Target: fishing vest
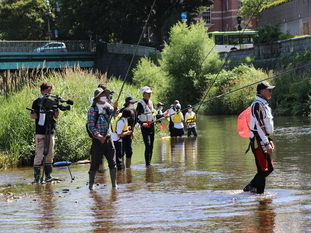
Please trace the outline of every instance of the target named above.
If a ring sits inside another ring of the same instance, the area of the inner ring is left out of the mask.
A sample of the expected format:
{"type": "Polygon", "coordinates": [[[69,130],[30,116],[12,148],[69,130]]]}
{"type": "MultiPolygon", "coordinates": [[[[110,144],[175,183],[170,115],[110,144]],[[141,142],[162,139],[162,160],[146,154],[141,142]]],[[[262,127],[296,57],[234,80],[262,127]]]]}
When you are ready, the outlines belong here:
{"type": "MultiPolygon", "coordinates": [[[[117,128],[117,123],[120,119],[121,120],[125,118],[122,118],[122,113],[119,113],[115,118],[113,123],[112,126],[112,132],[116,132],[117,128]]],[[[128,122],[126,121],[122,130],[122,132],[126,132],[128,129],[128,122]]]]}
{"type": "Polygon", "coordinates": [[[195,123],[196,122],[195,117],[195,113],[193,112],[186,114],[186,123],[191,124],[195,123]]]}
{"type": "Polygon", "coordinates": [[[180,112],[175,111],[174,113],[173,122],[176,123],[181,123],[182,121],[182,113],[180,112]]]}
{"type": "Polygon", "coordinates": [[[144,123],[145,122],[150,122],[148,123],[155,121],[156,119],[155,120],[154,110],[153,106],[152,101],[149,100],[147,105],[144,100],[139,101],[143,107],[144,111],[144,113],[140,113],[142,114],[138,115],[138,119],[142,122],[144,123]]]}
{"type": "MultiPolygon", "coordinates": [[[[267,101],[266,101],[259,97],[257,97],[253,102],[251,106],[252,107],[257,103],[259,104],[262,110],[263,116],[263,118],[264,128],[267,134],[272,134],[274,130],[274,125],[273,118],[272,114],[271,109],[268,105],[267,101]]],[[[257,119],[251,114],[250,128],[252,131],[256,131],[255,127],[257,119]]]]}

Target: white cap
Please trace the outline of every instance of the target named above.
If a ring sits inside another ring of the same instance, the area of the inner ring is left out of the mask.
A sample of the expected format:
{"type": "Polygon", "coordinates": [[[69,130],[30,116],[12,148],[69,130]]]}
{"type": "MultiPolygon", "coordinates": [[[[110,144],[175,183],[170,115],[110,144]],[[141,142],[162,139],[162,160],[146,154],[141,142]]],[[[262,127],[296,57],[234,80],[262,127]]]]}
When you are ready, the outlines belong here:
{"type": "Polygon", "coordinates": [[[146,86],[145,85],[142,89],[142,93],[144,94],[145,93],[152,93],[152,91],[150,87],[146,86]]]}

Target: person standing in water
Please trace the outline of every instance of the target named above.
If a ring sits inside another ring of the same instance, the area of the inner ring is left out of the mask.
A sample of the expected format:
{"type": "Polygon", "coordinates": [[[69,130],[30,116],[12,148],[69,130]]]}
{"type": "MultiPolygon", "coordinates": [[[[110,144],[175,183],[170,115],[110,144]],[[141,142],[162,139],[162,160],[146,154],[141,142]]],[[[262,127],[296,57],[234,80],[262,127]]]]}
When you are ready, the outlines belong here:
{"type": "Polygon", "coordinates": [[[155,133],[154,124],[155,119],[153,103],[150,99],[152,91],[149,86],[144,86],[142,90],[143,99],[138,102],[136,110],[137,112],[138,123],[140,124],[143,138],[145,146],[145,154],[144,152],[146,166],[150,166],[153,150],[153,146],[155,133]]]}
{"type": "Polygon", "coordinates": [[[266,181],[266,177],[273,171],[274,165],[272,160],[271,155],[274,151],[274,144],[270,136],[273,132],[274,128],[273,115],[272,117],[271,109],[268,104],[268,100],[272,98],[272,90],[276,86],[271,86],[268,82],[264,81],[257,85],[257,95],[255,99],[251,105],[251,113],[250,128],[251,132],[250,143],[251,148],[254,155],[257,168],[257,173],[248,185],[246,185],[243,191],[248,191],[255,192],[259,194],[264,193],[266,181]]]}

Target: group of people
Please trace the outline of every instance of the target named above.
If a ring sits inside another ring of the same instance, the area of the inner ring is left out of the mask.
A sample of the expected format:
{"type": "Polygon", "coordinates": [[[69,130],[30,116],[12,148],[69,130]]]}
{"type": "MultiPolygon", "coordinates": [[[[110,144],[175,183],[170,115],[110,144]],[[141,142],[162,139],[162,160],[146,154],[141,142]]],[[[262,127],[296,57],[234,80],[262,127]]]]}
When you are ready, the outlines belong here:
{"type": "MultiPolygon", "coordinates": [[[[87,114],[87,128],[92,136],[91,157],[91,162],[89,172],[89,189],[92,191],[96,174],[102,162],[103,156],[105,156],[108,162],[112,187],[117,187],[116,183],[117,169],[130,168],[133,151],[132,150],[132,141],[134,137],[135,124],[139,124],[145,146],[144,156],[146,166],[150,165],[152,157],[155,132],[155,128],[154,123],[164,118],[169,118],[170,122],[170,132],[172,137],[179,137],[184,134],[183,127],[184,121],[188,130],[188,137],[192,133],[197,137],[196,126],[196,115],[192,110],[192,105],[187,105],[187,113],[183,116],[180,103],[177,99],[171,108],[163,113],[163,103],[158,104],[158,110],[155,110],[151,98],[152,91],[150,87],[146,86],[142,88],[142,98],[139,102],[129,95],[126,99],[122,109],[118,109],[118,102],[110,103],[111,92],[103,85],[99,85],[94,92],[94,97],[91,101],[91,105],[87,114]],[[123,159],[125,153],[126,158],[125,165],[123,159]],[[136,102],[138,107],[133,107],[136,102]],[[110,123],[114,117],[113,124],[110,123]]],[[[273,119],[270,108],[267,101],[271,98],[271,94],[274,87],[265,82],[261,82],[257,87],[257,96],[251,106],[250,141],[250,146],[255,157],[257,169],[257,173],[251,181],[243,190],[263,193],[265,188],[265,179],[273,170],[273,163],[271,156],[274,150],[274,145],[272,140],[269,135],[273,132],[273,119]]],[[[52,170],[54,151],[54,141],[55,119],[57,119],[59,114],[58,109],[51,114],[49,120],[45,120],[46,114],[42,110],[42,100],[43,95],[51,95],[52,91],[52,84],[44,82],[41,86],[41,96],[33,102],[31,115],[29,116],[36,121],[36,145],[34,164],[34,176],[36,184],[40,181],[40,168],[43,160],[46,181],[53,180],[52,174],[52,170]],[[47,134],[47,127],[49,131],[47,134]]]]}
{"type": "Polygon", "coordinates": [[[174,103],[168,111],[169,113],[170,121],[169,126],[170,136],[173,137],[180,137],[185,134],[184,133],[184,122],[186,125],[188,138],[192,133],[196,138],[197,136],[196,123],[196,115],[193,111],[193,109],[192,105],[187,105],[187,111],[185,115],[185,117],[183,114],[181,110],[181,105],[179,101],[175,99],[174,103]]]}

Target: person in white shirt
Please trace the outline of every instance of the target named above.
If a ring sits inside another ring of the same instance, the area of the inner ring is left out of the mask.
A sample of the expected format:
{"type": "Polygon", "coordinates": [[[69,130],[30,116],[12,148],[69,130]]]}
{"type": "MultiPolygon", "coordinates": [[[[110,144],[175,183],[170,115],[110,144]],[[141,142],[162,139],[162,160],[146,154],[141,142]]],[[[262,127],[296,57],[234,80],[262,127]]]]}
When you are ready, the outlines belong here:
{"type": "Polygon", "coordinates": [[[128,135],[132,134],[132,130],[129,130],[128,125],[128,120],[131,116],[131,112],[129,109],[125,108],[122,112],[120,117],[116,117],[115,120],[113,128],[112,139],[113,140],[116,152],[116,158],[117,168],[118,170],[122,170],[125,168],[123,158],[124,157],[123,148],[122,138],[128,135]]]}
{"type": "Polygon", "coordinates": [[[185,119],[186,125],[188,132],[188,136],[189,138],[192,132],[194,136],[197,137],[196,122],[196,115],[192,110],[192,105],[188,105],[187,108],[187,113],[185,115],[185,119]]]}
{"type": "Polygon", "coordinates": [[[172,120],[174,124],[173,133],[173,137],[182,137],[180,136],[184,135],[184,125],[183,123],[184,119],[183,115],[181,111],[181,106],[182,105],[178,104],[176,106],[176,112],[175,110],[173,117],[172,115],[172,120]]]}
{"type": "Polygon", "coordinates": [[[264,81],[257,85],[257,95],[251,106],[251,114],[250,127],[251,131],[250,140],[250,144],[252,151],[254,155],[257,168],[257,173],[251,181],[242,191],[248,191],[255,192],[259,194],[264,193],[266,178],[274,169],[274,165],[272,160],[271,155],[274,151],[274,144],[269,135],[273,133],[274,127],[273,119],[271,109],[269,106],[268,101],[272,96],[272,90],[276,86],[271,86],[268,82],[264,81]]]}

